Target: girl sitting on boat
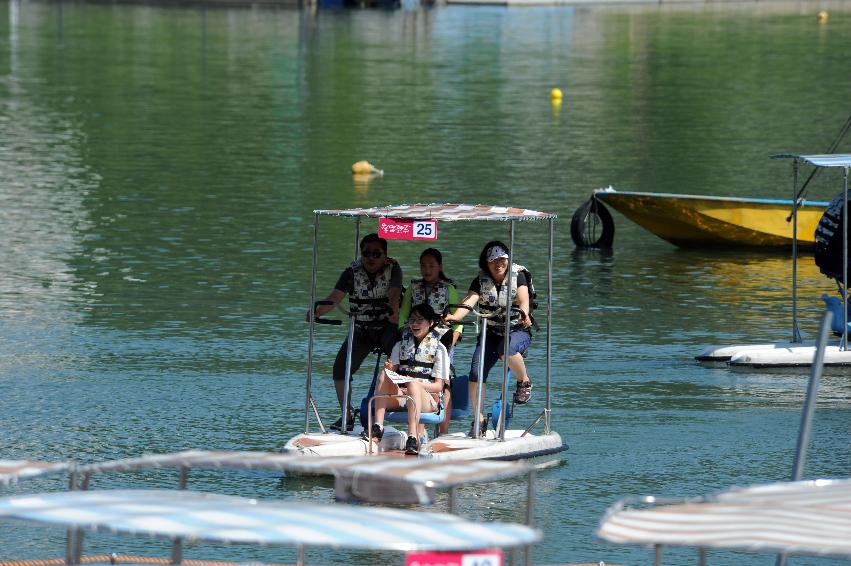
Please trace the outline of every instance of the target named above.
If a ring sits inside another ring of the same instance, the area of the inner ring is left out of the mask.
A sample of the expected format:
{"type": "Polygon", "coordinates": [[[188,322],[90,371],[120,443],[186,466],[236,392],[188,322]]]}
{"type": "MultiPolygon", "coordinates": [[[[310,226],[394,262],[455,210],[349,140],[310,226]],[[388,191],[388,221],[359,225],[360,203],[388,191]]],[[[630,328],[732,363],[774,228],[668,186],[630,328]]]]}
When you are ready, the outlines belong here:
{"type": "MultiPolygon", "coordinates": [[[[459,296],[457,290],[452,281],[443,273],[442,256],[440,251],[434,248],[427,248],[420,255],[420,265],[421,279],[413,279],[403,297],[399,315],[399,328],[403,329],[410,313],[412,306],[425,303],[432,307],[435,313],[442,314],[448,305],[459,303],[459,296]]],[[[462,334],[463,325],[457,324],[451,327],[443,325],[435,328],[441,333],[441,341],[448,350],[450,363],[454,362],[454,349],[462,334]]],[[[451,389],[446,389],[445,396],[446,417],[439,426],[439,431],[442,435],[448,431],[451,414],[451,389]]]]}
{"type": "MultiPolygon", "coordinates": [[[[438,412],[444,388],[449,382],[450,366],[448,352],[440,340],[441,333],[436,328],[441,318],[428,303],[422,303],[412,306],[400,341],[395,344],[376,387],[376,395],[407,395],[413,399],[415,407],[408,407],[408,437],[404,452],[409,455],[417,455],[419,450],[418,438],[425,433],[424,425],[419,425],[418,418],[420,413],[438,412]]],[[[406,406],[408,399],[404,397],[378,397],[375,402],[375,421],[372,426],[372,438],[380,441],[383,435],[383,420],[387,410],[399,410],[406,406]]],[[[364,437],[368,437],[368,432],[364,430],[364,437]]]]}
{"type": "MultiPolygon", "coordinates": [[[[526,404],[531,398],[532,384],[527,374],[524,358],[531,343],[530,293],[524,267],[517,264],[508,265],[508,247],[500,241],[491,241],[484,246],[479,259],[480,273],[471,283],[468,293],[461,303],[471,307],[477,306],[482,313],[496,313],[487,324],[488,336],[485,347],[484,368],[479,368],[481,344],[478,344],[473,355],[469,377],[470,399],[475,399],[477,377],[481,375],[486,383],[490,369],[504,354],[505,311],[508,304],[519,309],[519,315],[512,315],[509,338],[508,365],[517,382],[513,399],[516,404],[526,404]],[[511,276],[511,299],[507,298],[507,275],[511,276]]],[[[456,313],[445,316],[444,320],[448,323],[460,320],[468,313],[467,309],[458,309],[456,313]]],[[[480,432],[484,432],[481,406],[479,412],[481,422],[480,432]]],[[[485,396],[483,389],[482,402],[485,396]]]]}

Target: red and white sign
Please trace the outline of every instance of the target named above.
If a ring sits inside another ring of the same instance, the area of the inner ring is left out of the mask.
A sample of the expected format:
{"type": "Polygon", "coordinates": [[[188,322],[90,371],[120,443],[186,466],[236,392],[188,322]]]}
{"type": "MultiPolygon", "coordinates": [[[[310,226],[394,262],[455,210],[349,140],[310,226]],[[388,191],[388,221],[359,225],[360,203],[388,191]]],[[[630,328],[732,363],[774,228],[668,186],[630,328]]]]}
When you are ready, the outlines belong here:
{"type": "Polygon", "coordinates": [[[398,240],[424,240],[437,241],[437,221],[429,220],[400,221],[388,218],[379,218],[378,235],[383,238],[398,240]]]}
{"type": "Polygon", "coordinates": [[[489,550],[464,553],[452,552],[412,552],[407,554],[405,566],[503,566],[503,552],[500,550],[489,550]]]}

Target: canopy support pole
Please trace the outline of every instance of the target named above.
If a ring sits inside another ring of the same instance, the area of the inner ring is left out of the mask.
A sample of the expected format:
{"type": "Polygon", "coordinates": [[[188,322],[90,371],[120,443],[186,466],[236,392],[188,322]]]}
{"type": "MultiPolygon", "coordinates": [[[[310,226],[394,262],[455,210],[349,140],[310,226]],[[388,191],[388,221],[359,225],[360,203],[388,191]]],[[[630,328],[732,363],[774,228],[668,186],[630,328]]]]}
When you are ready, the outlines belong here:
{"type": "MultiPolygon", "coordinates": [[[[534,500],[535,492],[534,488],[535,474],[535,469],[531,468],[527,476],[527,488],[526,523],[530,528],[534,526],[534,500]]],[[[524,548],[524,564],[528,565],[532,564],[532,545],[530,544],[524,548]]]]}
{"type": "Polygon", "coordinates": [[[844,167],[844,194],[843,217],[843,314],[843,334],[839,350],[846,351],[848,344],[848,224],[848,177],[849,167],[844,167]]]}
{"type": "MultiPolygon", "coordinates": [[[[347,343],[344,383],[343,403],[341,421],[341,433],[345,436],[348,432],[348,422],[351,391],[351,367],[352,361],[353,339],[355,327],[355,320],[351,313],[349,319],[349,325],[347,343]]],[[[359,253],[360,217],[356,221],[356,225],[354,245],[354,257],[353,261],[357,261],[359,253]]]]}
{"type": "Polygon", "coordinates": [[[312,379],[313,357],[315,325],[315,310],[318,251],[319,223],[319,215],[314,213],[314,225],[311,280],[309,314],[309,332],[308,341],[306,389],[304,426],[304,434],[309,433],[310,415],[310,410],[312,403],[316,409],[312,396],[312,379]]]}
{"type": "Polygon", "coordinates": [[[551,431],[551,368],[552,346],[552,312],[553,308],[552,303],[552,279],[554,247],[554,219],[549,219],[549,245],[548,262],[547,285],[547,318],[546,365],[546,393],[544,429],[544,434],[548,435],[551,431]]]}
{"type": "MultiPolygon", "coordinates": [[[[826,310],[820,322],[818,338],[816,344],[816,350],[811,370],[801,419],[791,481],[800,481],[803,476],[807,449],[809,442],[816,402],[817,394],[823,369],[825,351],[831,326],[832,313],[826,310]]],[[[786,554],[782,553],[777,556],[775,566],[786,566],[786,554]]]]}
{"type": "Polygon", "coordinates": [[[793,173],[793,190],[792,194],[793,202],[792,217],[793,227],[792,250],[792,331],[791,342],[796,343],[802,342],[800,331],[797,318],[797,261],[798,255],[797,232],[798,205],[796,200],[799,163],[798,159],[792,159],[793,173]]]}
{"type": "Polygon", "coordinates": [[[505,438],[506,420],[509,405],[507,397],[508,391],[508,363],[510,348],[511,322],[512,295],[513,287],[513,269],[515,221],[511,220],[509,224],[509,248],[508,269],[503,284],[506,288],[505,323],[503,339],[503,378],[499,420],[497,429],[499,440],[503,442],[505,438]]]}

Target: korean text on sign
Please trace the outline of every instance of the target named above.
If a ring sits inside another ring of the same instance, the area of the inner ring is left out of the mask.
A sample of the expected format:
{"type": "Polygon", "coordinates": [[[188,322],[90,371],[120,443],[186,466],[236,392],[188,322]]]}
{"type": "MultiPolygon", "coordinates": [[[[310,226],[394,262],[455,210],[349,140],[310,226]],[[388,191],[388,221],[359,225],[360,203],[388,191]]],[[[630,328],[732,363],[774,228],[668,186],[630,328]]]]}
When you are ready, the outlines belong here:
{"type": "Polygon", "coordinates": [[[433,241],[437,240],[437,221],[429,220],[400,221],[388,218],[379,218],[378,232],[379,236],[387,239],[404,240],[428,240],[433,241]]]}

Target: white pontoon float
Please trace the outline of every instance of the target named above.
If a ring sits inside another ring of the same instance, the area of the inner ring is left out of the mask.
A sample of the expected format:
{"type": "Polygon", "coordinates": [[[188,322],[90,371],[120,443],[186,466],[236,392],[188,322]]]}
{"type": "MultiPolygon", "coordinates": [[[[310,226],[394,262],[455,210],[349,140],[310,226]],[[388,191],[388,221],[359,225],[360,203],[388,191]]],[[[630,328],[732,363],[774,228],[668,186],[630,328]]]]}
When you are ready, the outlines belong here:
{"type": "Polygon", "coordinates": [[[0,460],[0,486],[13,485],[23,480],[32,480],[43,476],[57,474],[71,474],[74,470],[74,465],[69,462],[52,462],[29,460],[0,460]]]}
{"type": "MultiPolygon", "coordinates": [[[[809,367],[813,362],[816,348],[814,342],[802,340],[798,324],[797,309],[797,247],[795,238],[793,245],[792,294],[792,336],[789,342],[711,347],[706,349],[694,358],[701,362],[716,363],[720,362],[728,364],[732,367],[747,368],[809,367]]],[[[847,226],[848,178],[851,165],[851,154],[812,155],[780,154],[771,157],[782,158],[791,158],[793,166],[793,196],[797,198],[797,176],[800,163],[804,162],[819,167],[838,167],[844,169],[844,195],[845,205],[843,210],[844,230],[843,239],[844,283],[843,294],[847,298],[847,267],[848,261],[847,238],[847,226]]],[[[824,362],[825,366],[851,366],[851,352],[847,348],[848,321],[847,316],[847,303],[843,301],[845,315],[843,335],[840,340],[832,340],[826,348],[824,362]]],[[[792,209],[792,217],[794,225],[793,234],[797,235],[797,205],[792,209]]]]}
{"type": "MultiPolygon", "coordinates": [[[[473,438],[461,432],[442,435],[420,447],[419,457],[439,459],[524,459],[554,454],[566,449],[559,434],[551,429],[551,361],[553,226],[556,214],[511,207],[451,204],[419,204],[338,210],[315,210],[311,294],[311,307],[316,305],[319,223],[322,216],[355,218],[354,246],[357,259],[361,220],[386,218],[399,222],[423,221],[446,222],[471,221],[499,221],[508,223],[509,263],[513,263],[515,223],[525,221],[547,221],[549,229],[546,317],[546,373],[545,407],[525,430],[507,430],[503,416],[510,410],[510,403],[503,402],[498,416],[494,414],[495,430],[486,436],[473,438]],[[542,434],[532,434],[532,430],[543,420],[542,434]]],[[[312,456],[326,456],[365,455],[377,452],[401,454],[406,436],[394,433],[389,425],[377,450],[373,450],[370,442],[361,438],[362,425],[355,426],[353,431],[346,432],[347,410],[342,412],[340,432],[330,432],[325,429],[312,393],[314,334],[316,320],[313,308],[309,308],[310,315],[304,431],[286,442],[284,452],[312,456]],[[316,416],[320,431],[310,430],[311,412],[316,416]]],[[[351,348],[350,340],[344,384],[344,399],[349,399],[351,348]]],[[[502,399],[508,399],[508,366],[503,362],[502,399]]],[[[434,423],[443,418],[442,413],[421,415],[420,423],[434,423]]],[[[477,429],[480,418],[479,404],[473,401],[473,417],[477,429]]],[[[349,336],[353,334],[354,324],[350,317],[349,336]]],[[[507,329],[510,317],[505,317],[507,329]]]]}
{"type": "MultiPolygon", "coordinates": [[[[453,515],[338,504],[328,505],[270,502],[198,492],[170,490],[106,490],[102,491],[77,491],[24,495],[0,499],[0,519],[11,519],[66,528],[77,533],[76,544],[66,549],[65,564],[79,564],[84,561],[82,554],[82,531],[103,532],[205,542],[291,546],[297,548],[297,565],[305,564],[305,549],[317,547],[358,550],[421,551],[470,551],[527,546],[542,539],[540,532],[527,526],[494,522],[478,523],[465,520],[453,515]]],[[[170,564],[180,564],[183,560],[182,553],[172,554],[170,564]]]]}

